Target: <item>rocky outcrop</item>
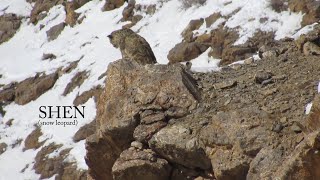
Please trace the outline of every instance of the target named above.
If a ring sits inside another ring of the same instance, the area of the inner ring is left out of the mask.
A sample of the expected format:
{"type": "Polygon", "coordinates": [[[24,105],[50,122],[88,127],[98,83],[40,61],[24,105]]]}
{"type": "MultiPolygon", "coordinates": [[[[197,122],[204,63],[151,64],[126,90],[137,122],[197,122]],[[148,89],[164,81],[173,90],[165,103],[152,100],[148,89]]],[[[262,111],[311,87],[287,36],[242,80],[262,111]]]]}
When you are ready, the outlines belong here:
{"type": "Polygon", "coordinates": [[[108,11],[118,8],[122,6],[126,0],[106,0],[106,2],[103,7],[102,10],[103,11],[108,11]]]}
{"type": "Polygon", "coordinates": [[[27,104],[31,101],[36,99],[44,93],[53,87],[58,78],[58,73],[54,73],[47,75],[39,73],[34,77],[28,78],[18,83],[14,82],[4,86],[2,90],[0,92],[0,102],[8,103],[13,101],[18,104],[21,105],[27,104]]]}
{"type": "Polygon", "coordinates": [[[16,32],[19,28],[21,24],[21,19],[23,19],[15,14],[5,14],[1,16],[0,17],[0,44],[9,40],[16,32]]]}
{"type": "Polygon", "coordinates": [[[102,87],[98,86],[96,87],[95,87],[90,90],[86,91],[79,95],[74,99],[73,104],[76,106],[86,103],[91,97],[94,97],[94,100],[97,101],[97,100],[100,95],[102,91],[102,87]]]}
{"type": "MultiPolygon", "coordinates": [[[[318,57],[314,55],[306,55],[296,46],[297,42],[291,39],[287,39],[276,42],[269,42],[258,50],[263,60],[259,61],[247,59],[245,65],[223,67],[220,72],[205,73],[188,73],[179,65],[151,65],[141,66],[129,60],[119,60],[109,65],[107,73],[106,86],[98,100],[97,127],[96,133],[86,140],[87,155],[86,159],[89,166],[89,172],[92,177],[98,179],[132,179],[133,175],[141,175],[140,179],[147,177],[154,179],[216,179],[220,180],[237,179],[274,179],[278,177],[282,179],[308,179],[319,176],[317,170],[319,166],[317,154],[319,150],[319,97],[313,87],[319,83],[319,69],[318,57]],[[313,99],[313,105],[311,111],[306,120],[303,107],[313,99]]],[[[253,39],[248,46],[259,47],[260,43],[253,39]]],[[[311,41],[310,37],[304,44],[311,41]]]]}
{"type": "Polygon", "coordinates": [[[85,139],[95,133],[96,127],[96,120],[93,120],[93,121],[87,124],[86,124],[79,129],[75,134],[73,137],[73,141],[76,142],[78,142],[85,139]]]}
{"type": "Polygon", "coordinates": [[[14,101],[15,96],[16,84],[18,83],[11,83],[3,87],[1,91],[0,92],[0,101],[6,103],[14,101]]]}
{"type": "Polygon", "coordinates": [[[61,23],[60,23],[52,27],[46,32],[48,40],[49,41],[55,40],[60,34],[63,30],[66,25],[67,24],[63,22],[61,23]]]}
{"type": "Polygon", "coordinates": [[[45,17],[47,12],[54,6],[60,4],[61,4],[65,1],[63,0],[36,0],[30,15],[30,22],[34,24],[38,23],[37,22],[45,17]]]}
{"type": "Polygon", "coordinates": [[[81,86],[83,82],[87,79],[88,75],[88,72],[84,71],[81,71],[74,75],[74,76],[71,80],[67,85],[63,93],[64,97],[65,96],[71,92],[77,87],[81,86]]]}
{"type": "Polygon", "coordinates": [[[53,74],[46,75],[42,74],[38,74],[34,77],[28,78],[18,83],[11,83],[3,87],[3,88],[0,92],[0,101],[3,102],[8,103],[14,101],[19,105],[23,105],[31,101],[36,99],[48,90],[52,88],[58,78],[58,73],[51,73],[53,74]]]}
{"type": "Polygon", "coordinates": [[[79,14],[74,11],[80,7],[80,4],[76,1],[72,1],[70,2],[66,2],[65,8],[66,14],[65,23],[72,27],[75,25],[79,16],[79,14]]]}
{"type": "Polygon", "coordinates": [[[43,147],[37,154],[35,158],[35,163],[33,167],[33,168],[37,174],[40,174],[40,179],[43,179],[53,177],[55,174],[55,179],[61,180],[64,179],[70,180],[73,179],[81,180],[85,180],[87,176],[86,171],[82,170],[77,170],[77,166],[72,163],[65,161],[67,157],[70,150],[71,149],[66,149],[62,150],[55,156],[53,156],[49,157],[48,155],[59,149],[63,145],[57,145],[52,143],[47,146],[43,147]]]}
{"type": "MultiPolygon", "coordinates": [[[[114,163],[120,155],[122,151],[129,148],[131,143],[134,139],[147,141],[158,131],[167,124],[170,119],[187,115],[192,110],[196,108],[200,95],[190,75],[179,65],[168,66],[164,65],[150,65],[142,66],[130,60],[119,60],[109,65],[107,73],[106,86],[98,101],[97,122],[97,130],[95,134],[87,138],[86,147],[87,150],[86,161],[89,167],[89,173],[93,178],[100,179],[110,179],[112,176],[111,170],[114,163]],[[146,134],[138,137],[133,134],[139,132],[141,128],[151,129],[146,134]]],[[[160,168],[159,173],[166,165],[161,160],[159,163],[151,164],[147,162],[143,162],[139,166],[146,166],[149,168],[160,168]]],[[[121,172],[132,171],[128,169],[122,169],[121,172]]],[[[121,173],[117,169],[114,173],[121,173]]],[[[129,168],[131,165],[124,167],[129,168]]]]}
{"type": "Polygon", "coordinates": [[[43,145],[44,144],[44,140],[43,142],[39,142],[39,137],[42,136],[41,128],[37,127],[26,137],[24,144],[24,148],[23,149],[24,151],[30,149],[36,149],[43,145]]]}
{"type": "Polygon", "coordinates": [[[181,35],[185,40],[189,38],[187,37],[192,37],[193,35],[193,31],[199,29],[204,22],[204,19],[202,18],[199,19],[191,20],[187,26],[182,32],[181,35]]]}
{"type": "Polygon", "coordinates": [[[53,74],[46,75],[42,75],[38,74],[34,77],[28,78],[21,82],[17,84],[15,92],[15,100],[14,98],[15,103],[20,104],[18,105],[23,105],[31,101],[36,99],[48,90],[52,88],[58,78],[58,74],[57,73],[53,73],[53,74]]]}

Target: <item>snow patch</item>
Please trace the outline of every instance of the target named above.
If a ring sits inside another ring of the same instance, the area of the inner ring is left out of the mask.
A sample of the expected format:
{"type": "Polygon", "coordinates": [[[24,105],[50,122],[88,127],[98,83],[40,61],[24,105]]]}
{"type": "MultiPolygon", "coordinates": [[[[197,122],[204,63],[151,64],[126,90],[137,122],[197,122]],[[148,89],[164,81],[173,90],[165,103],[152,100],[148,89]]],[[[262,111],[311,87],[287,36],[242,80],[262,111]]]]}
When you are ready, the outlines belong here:
{"type": "Polygon", "coordinates": [[[305,114],[307,114],[307,115],[311,112],[312,104],[313,103],[308,103],[305,108],[305,114]]]}

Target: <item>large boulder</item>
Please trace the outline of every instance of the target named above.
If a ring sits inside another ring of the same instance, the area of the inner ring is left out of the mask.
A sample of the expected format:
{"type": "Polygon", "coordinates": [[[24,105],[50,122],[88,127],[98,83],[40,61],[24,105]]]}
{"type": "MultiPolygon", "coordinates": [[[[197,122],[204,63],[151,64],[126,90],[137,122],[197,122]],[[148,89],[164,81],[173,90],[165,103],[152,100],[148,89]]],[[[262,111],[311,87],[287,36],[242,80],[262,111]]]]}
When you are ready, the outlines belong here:
{"type": "Polygon", "coordinates": [[[196,42],[190,42],[192,43],[186,42],[182,42],[176,45],[175,46],[175,47],[170,50],[168,55],[167,56],[168,59],[170,64],[174,64],[175,63],[189,61],[197,57],[207,50],[209,46],[207,45],[196,42]]]}
{"type": "Polygon", "coordinates": [[[198,137],[200,130],[203,126],[201,123],[196,123],[195,119],[200,117],[191,115],[184,118],[176,120],[179,121],[162,129],[153,136],[149,143],[149,147],[170,161],[187,167],[194,168],[206,169],[210,169],[211,165],[210,160],[206,155],[204,148],[200,145],[198,137]]]}
{"type": "Polygon", "coordinates": [[[88,138],[86,148],[87,150],[86,161],[89,167],[89,173],[93,178],[100,179],[110,179],[112,176],[111,169],[114,163],[122,151],[128,148],[134,139],[134,132],[139,132],[139,130],[135,130],[140,123],[145,124],[149,124],[158,123],[162,121],[162,125],[151,128],[148,136],[139,135],[138,137],[152,138],[152,135],[162,128],[170,118],[185,116],[192,110],[196,108],[200,95],[193,79],[184,69],[181,65],[174,65],[170,66],[164,65],[150,65],[142,66],[132,60],[122,59],[109,64],[107,72],[106,85],[98,100],[97,109],[97,129],[96,133],[88,138]]]}

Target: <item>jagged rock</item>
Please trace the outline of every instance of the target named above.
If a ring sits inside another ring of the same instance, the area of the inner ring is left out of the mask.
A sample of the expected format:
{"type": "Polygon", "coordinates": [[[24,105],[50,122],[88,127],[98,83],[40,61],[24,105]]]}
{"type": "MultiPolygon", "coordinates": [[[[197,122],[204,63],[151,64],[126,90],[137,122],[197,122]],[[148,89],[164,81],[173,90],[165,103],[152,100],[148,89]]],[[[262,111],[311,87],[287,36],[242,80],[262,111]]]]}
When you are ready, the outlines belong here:
{"type": "Polygon", "coordinates": [[[41,75],[37,75],[34,77],[28,78],[21,82],[17,84],[15,92],[15,103],[20,104],[18,105],[23,105],[31,101],[36,99],[48,90],[52,88],[58,78],[58,74],[56,73],[51,73],[53,74],[39,76],[41,75]]]}
{"type": "Polygon", "coordinates": [[[67,67],[63,69],[61,68],[59,72],[59,75],[67,73],[69,73],[73,70],[78,66],[79,60],[77,61],[71,62],[67,67]]]}
{"type": "Polygon", "coordinates": [[[103,7],[102,10],[103,11],[108,11],[118,8],[122,6],[126,0],[106,0],[106,2],[103,7]]]}
{"type": "Polygon", "coordinates": [[[96,102],[98,98],[102,91],[102,87],[100,86],[96,86],[98,87],[95,87],[90,90],[84,92],[76,97],[73,102],[73,105],[77,106],[85,103],[92,97],[94,97],[94,99],[96,102]]]}
{"type": "Polygon", "coordinates": [[[0,155],[4,153],[5,152],[7,148],[7,144],[5,143],[0,143],[0,155]]]}
{"type": "Polygon", "coordinates": [[[187,39],[186,36],[187,38],[188,34],[192,33],[192,31],[199,29],[204,22],[204,19],[202,18],[199,19],[191,20],[184,30],[182,31],[181,36],[185,38],[183,39],[187,39]]]}
{"type": "Polygon", "coordinates": [[[206,45],[195,42],[187,43],[189,42],[182,42],[178,44],[176,46],[169,51],[169,53],[167,57],[169,61],[170,64],[181,62],[189,61],[197,57],[202,54],[202,53],[208,49],[208,46],[206,45]]]}
{"type": "Polygon", "coordinates": [[[131,149],[123,151],[120,156],[117,160],[112,168],[113,178],[115,180],[130,180],[134,179],[145,180],[166,180],[170,178],[171,168],[170,164],[166,160],[159,157],[155,156],[155,153],[150,150],[151,149],[139,151],[135,150],[129,150],[131,149]]]}
{"type": "Polygon", "coordinates": [[[11,83],[7,85],[3,87],[3,88],[0,92],[0,102],[2,102],[6,103],[14,101],[15,95],[16,83],[11,83]]]}
{"type": "Polygon", "coordinates": [[[24,147],[23,149],[24,151],[30,149],[36,149],[43,145],[45,141],[41,142],[38,141],[40,136],[42,135],[41,128],[37,127],[35,128],[37,129],[35,129],[26,137],[24,147]]]}
{"type": "Polygon", "coordinates": [[[76,165],[75,165],[69,164],[71,165],[68,165],[63,168],[63,172],[62,174],[58,174],[55,178],[55,179],[60,180],[88,180],[87,177],[87,171],[85,170],[78,169],[76,165]]]}
{"type": "Polygon", "coordinates": [[[195,42],[202,43],[210,43],[211,41],[211,37],[212,39],[211,34],[203,34],[199,36],[198,36],[195,41],[195,42]]]}
{"type": "Polygon", "coordinates": [[[54,54],[50,53],[48,54],[43,54],[42,58],[40,59],[44,60],[48,60],[47,59],[51,60],[56,58],[56,56],[54,54]]]}
{"type": "Polygon", "coordinates": [[[16,14],[11,14],[5,14],[1,16],[0,17],[0,44],[9,40],[16,32],[19,28],[21,24],[21,20],[22,18],[17,16],[16,14]]]}
{"type": "Polygon", "coordinates": [[[317,44],[310,42],[306,42],[303,46],[303,53],[306,55],[320,55],[320,48],[317,44]]]}
{"type": "Polygon", "coordinates": [[[214,13],[212,14],[206,18],[205,19],[207,29],[208,28],[217,20],[220,18],[221,18],[221,14],[219,13],[214,13]]]}
{"type": "Polygon", "coordinates": [[[66,25],[67,24],[63,22],[61,23],[56,25],[52,27],[46,32],[48,40],[51,41],[56,39],[60,34],[63,30],[66,25]]]}
{"type": "Polygon", "coordinates": [[[65,96],[71,92],[77,87],[81,86],[82,84],[88,76],[88,75],[86,71],[82,71],[75,74],[75,75],[67,85],[63,93],[64,97],[65,96]]]}
{"type": "Polygon", "coordinates": [[[192,119],[196,117],[190,116],[186,117],[181,119],[176,123],[167,126],[163,128],[159,131],[150,139],[149,143],[149,147],[171,162],[185,166],[191,168],[209,169],[211,166],[209,158],[206,155],[203,149],[200,145],[198,140],[197,135],[202,126],[198,123],[193,125],[192,119]]]}
{"type": "Polygon", "coordinates": [[[63,168],[61,165],[62,162],[68,152],[69,151],[64,151],[60,152],[60,156],[57,156],[57,158],[48,158],[48,154],[49,154],[61,147],[61,145],[51,144],[50,145],[43,147],[37,154],[35,158],[35,163],[33,167],[36,173],[41,175],[40,177],[41,179],[48,178],[56,174],[63,168]]]}
{"type": "Polygon", "coordinates": [[[93,120],[93,121],[87,124],[86,124],[79,129],[75,134],[73,137],[73,141],[76,142],[78,142],[85,139],[95,133],[96,127],[96,120],[93,120]]]}
{"type": "Polygon", "coordinates": [[[320,3],[319,1],[309,0],[293,0],[288,2],[289,8],[291,11],[296,12],[302,12],[306,14],[303,16],[302,25],[303,26],[315,23],[315,22],[319,21],[320,17],[320,3]]]}
{"type": "Polygon", "coordinates": [[[67,162],[66,159],[70,150],[71,149],[67,149],[61,150],[57,156],[51,157],[47,156],[51,153],[52,153],[62,147],[62,145],[57,145],[52,143],[47,146],[43,147],[37,154],[35,158],[35,162],[33,168],[37,174],[40,174],[40,179],[50,178],[51,177],[55,175],[56,180],[57,179],[76,180],[85,180],[86,178],[86,171],[77,169],[77,166],[72,163],[67,162]]]}
{"type": "Polygon", "coordinates": [[[113,164],[122,151],[130,147],[130,143],[134,140],[133,134],[140,121],[140,114],[146,110],[155,110],[164,112],[171,107],[175,107],[183,109],[188,112],[196,107],[200,95],[194,83],[194,81],[185,71],[181,65],[174,65],[170,66],[164,65],[150,65],[142,66],[132,60],[123,59],[109,64],[107,72],[106,84],[105,88],[98,101],[97,110],[97,125],[98,129],[96,133],[88,138],[86,147],[87,151],[86,161],[89,167],[89,173],[93,178],[100,179],[111,179],[111,168],[113,164]]]}
{"type": "Polygon", "coordinates": [[[40,15],[42,14],[40,13],[47,12],[54,6],[60,4],[62,4],[64,0],[36,0],[30,15],[30,22],[34,24],[35,24],[44,17],[40,15]]]}
{"type": "Polygon", "coordinates": [[[10,127],[11,126],[12,126],[14,119],[9,119],[11,120],[8,120],[5,124],[10,127]]]}
{"type": "Polygon", "coordinates": [[[66,16],[65,23],[71,26],[72,28],[75,25],[79,16],[79,14],[74,11],[80,7],[80,4],[76,1],[72,1],[70,2],[66,2],[65,8],[66,14],[66,16]]]}

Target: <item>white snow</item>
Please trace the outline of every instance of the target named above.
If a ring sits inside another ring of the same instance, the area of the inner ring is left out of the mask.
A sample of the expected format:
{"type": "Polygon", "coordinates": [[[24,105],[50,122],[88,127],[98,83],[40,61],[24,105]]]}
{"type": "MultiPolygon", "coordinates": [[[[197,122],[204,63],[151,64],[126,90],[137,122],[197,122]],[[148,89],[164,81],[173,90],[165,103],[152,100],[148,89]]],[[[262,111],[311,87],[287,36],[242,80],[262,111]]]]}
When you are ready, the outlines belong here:
{"type": "MultiPolygon", "coordinates": [[[[0,72],[3,76],[0,80],[0,84],[7,84],[14,81],[20,81],[34,75],[38,72],[44,72],[48,74],[55,72],[58,68],[67,66],[72,62],[80,60],[76,69],[69,73],[61,76],[52,88],[37,99],[23,106],[12,103],[5,107],[6,114],[0,121],[0,143],[5,142],[9,147],[7,151],[0,156],[0,179],[38,179],[39,177],[32,168],[36,154],[40,149],[23,151],[24,142],[14,148],[10,147],[17,139],[23,139],[34,130],[34,125],[39,122],[39,107],[44,105],[59,106],[66,105],[70,106],[77,95],[95,86],[104,84],[104,78],[98,80],[99,76],[105,72],[109,63],[121,58],[120,51],[114,48],[109,42],[107,35],[128,22],[120,22],[124,6],[116,10],[101,12],[104,1],[94,0],[89,2],[77,10],[81,17],[86,17],[81,24],[71,27],[67,26],[56,40],[48,42],[46,35],[46,31],[65,20],[65,12],[63,6],[55,6],[48,12],[48,16],[34,25],[29,23],[28,17],[32,7],[24,0],[0,0],[0,15],[4,13],[15,13],[25,17],[20,28],[12,39],[0,45],[0,72]],[[89,76],[82,85],[66,96],[62,96],[63,91],[74,75],[81,71],[87,71],[89,76]],[[44,53],[53,53],[58,57],[51,61],[40,59],[44,53]],[[5,122],[14,118],[12,127],[6,127],[5,122]],[[21,171],[28,163],[29,165],[22,174],[21,171]],[[41,30],[40,25],[46,25],[41,30]]],[[[139,32],[149,43],[152,48],[159,63],[164,64],[168,62],[167,57],[169,50],[182,40],[181,33],[190,20],[207,17],[215,12],[219,12],[224,16],[232,15],[229,19],[221,18],[208,28],[204,25],[196,32],[201,33],[216,28],[224,22],[228,28],[233,28],[239,32],[240,37],[236,44],[244,43],[258,30],[275,32],[277,40],[287,36],[292,37],[300,28],[302,14],[293,13],[287,11],[280,13],[271,10],[267,0],[249,0],[241,1],[219,0],[208,0],[204,6],[183,9],[179,0],[164,1],[160,0],[135,0],[139,4],[156,4],[157,8],[155,15],[148,15],[142,12],[137,12],[145,17],[131,29],[139,32]],[[262,23],[259,19],[268,17],[267,21],[262,23]]],[[[85,152],[84,141],[74,143],[71,138],[81,126],[92,121],[95,117],[96,111],[94,100],[90,99],[85,105],[85,118],[78,118],[78,125],[65,127],[57,126],[41,126],[43,135],[39,140],[46,140],[44,146],[54,142],[64,146],[48,156],[55,157],[62,149],[72,148],[67,161],[77,162],[78,168],[87,169],[84,159],[85,152]]],[[[209,48],[207,51],[192,61],[192,70],[205,72],[219,70],[218,66],[219,60],[208,57],[209,48]]]]}
{"type": "Polygon", "coordinates": [[[320,93],[320,83],[319,81],[318,88],[318,93],[320,93]]]}
{"type": "Polygon", "coordinates": [[[309,114],[311,110],[312,106],[312,103],[308,103],[305,108],[305,114],[309,114]]]}
{"type": "Polygon", "coordinates": [[[5,13],[13,13],[22,16],[28,16],[30,13],[32,9],[32,8],[31,4],[27,3],[26,0],[1,0],[0,5],[0,15],[3,15],[5,13]]]}

